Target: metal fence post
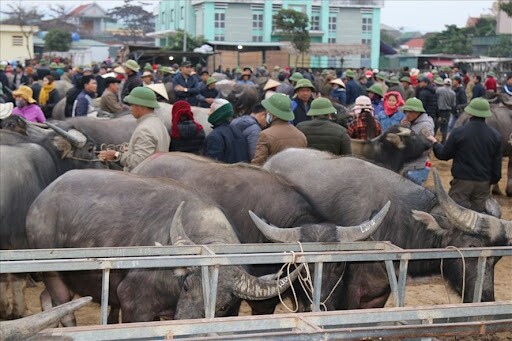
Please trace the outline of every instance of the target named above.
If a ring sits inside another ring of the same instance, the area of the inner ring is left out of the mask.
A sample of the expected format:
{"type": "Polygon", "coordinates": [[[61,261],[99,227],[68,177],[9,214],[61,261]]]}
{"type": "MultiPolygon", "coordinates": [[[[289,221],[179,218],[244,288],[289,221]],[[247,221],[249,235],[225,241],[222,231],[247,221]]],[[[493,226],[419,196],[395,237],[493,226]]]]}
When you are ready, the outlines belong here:
{"type": "Polygon", "coordinates": [[[321,287],[323,271],[323,262],[316,262],[315,265],[315,270],[313,288],[313,305],[312,310],[313,312],[317,312],[321,311],[320,306],[321,287]]]}
{"type": "Polygon", "coordinates": [[[101,308],[101,324],[106,325],[107,323],[108,315],[109,293],[109,286],[110,268],[105,268],[103,269],[102,280],[102,287],[101,308]]]}
{"type": "Polygon", "coordinates": [[[487,257],[483,256],[482,256],[478,258],[477,273],[477,277],[475,281],[475,284],[473,296],[473,303],[477,303],[481,301],[483,287],[484,279],[486,268],[486,263],[487,257]]]}

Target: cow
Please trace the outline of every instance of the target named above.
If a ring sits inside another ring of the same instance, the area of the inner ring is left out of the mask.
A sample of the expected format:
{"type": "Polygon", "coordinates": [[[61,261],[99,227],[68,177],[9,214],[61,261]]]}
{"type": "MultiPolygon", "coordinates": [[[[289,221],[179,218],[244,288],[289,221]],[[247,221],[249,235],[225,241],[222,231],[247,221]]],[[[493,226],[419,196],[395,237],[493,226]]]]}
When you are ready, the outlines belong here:
{"type": "MultiPolygon", "coordinates": [[[[380,227],[373,236],[374,240],[389,241],[400,247],[410,249],[443,248],[448,246],[463,247],[480,247],[507,244],[502,238],[491,241],[484,236],[459,230],[453,218],[446,215],[434,193],[389,170],[359,159],[350,157],[337,157],[325,152],[303,149],[287,149],[268,160],[264,168],[289,180],[310,197],[319,212],[336,223],[347,225],[354,224],[390,199],[393,204],[380,227]],[[426,227],[440,225],[446,231],[442,234],[437,234],[426,227]]],[[[343,292],[342,300],[337,303],[336,308],[343,309],[383,307],[389,295],[390,290],[385,269],[381,263],[354,263],[347,265],[343,283],[339,289],[343,292]]],[[[475,286],[477,259],[465,259],[466,278],[463,278],[463,262],[457,259],[443,261],[443,269],[449,283],[463,298],[464,302],[471,302],[475,286]],[[463,282],[466,288],[462,294],[463,282]]],[[[416,261],[409,264],[409,276],[423,276],[438,273],[440,268],[440,261],[416,261]]],[[[494,301],[493,273],[494,266],[498,259],[490,257],[487,261],[482,296],[482,301],[494,301]]]]}
{"type": "MultiPolygon", "coordinates": [[[[176,181],[162,178],[148,178],[127,173],[108,170],[75,170],[62,175],[43,191],[34,202],[27,216],[26,232],[30,248],[54,248],[152,246],[157,242],[163,245],[222,244],[236,244],[240,243],[229,221],[216,204],[206,196],[176,181]]],[[[114,311],[122,310],[122,322],[151,321],[162,316],[174,317],[174,313],[179,311],[176,317],[199,318],[204,317],[204,309],[200,285],[183,287],[183,274],[189,271],[199,273],[200,269],[181,269],[181,273],[175,273],[173,269],[150,269],[113,270],[110,276],[109,303],[114,311]],[[189,296],[193,288],[193,301],[180,306],[179,298],[182,288],[189,296]]],[[[219,269],[216,316],[236,315],[242,298],[261,300],[276,296],[289,287],[290,281],[284,279],[279,287],[275,280],[261,279],[248,274],[242,266],[224,266],[219,269]]],[[[95,302],[101,301],[101,271],[78,272],[43,273],[43,280],[54,304],[62,304],[71,300],[75,294],[92,296],[95,302]]],[[[74,316],[68,316],[61,320],[64,326],[76,325],[74,316]]],[[[294,281],[298,274],[296,270],[289,278],[294,281]]]]}
{"type": "MultiPolygon", "coordinates": [[[[146,176],[171,178],[193,187],[212,198],[224,211],[233,224],[239,239],[243,243],[284,242],[290,243],[301,242],[331,242],[364,240],[377,229],[382,218],[387,212],[386,206],[373,220],[364,222],[372,215],[370,214],[350,228],[337,226],[317,213],[315,206],[311,204],[308,198],[280,176],[273,175],[259,167],[240,163],[232,165],[220,163],[207,158],[185,153],[158,153],[151,156],[134,169],[133,173],[146,176]],[[270,223],[281,228],[268,227],[257,218],[254,223],[248,213],[249,210],[270,223]]],[[[321,298],[324,301],[343,273],[344,264],[329,263],[325,266],[321,298]]],[[[276,302],[267,305],[250,303],[254,314],[272,313],[276,302]]],[[[252,267],[256,274],[262,275],[270,272],[269,266],[252,267]]],[[[327,308],[332,310],[331,300],[325,303],[327,308]]],[[[379,208],[372,213],[378,212],[379,208]]]]}
{"type": "MultiPolygon", "coordinates": [[[[97,158],[94,153],[94,143],[81,133],[75,130],[65,131],[54,126],[52,130],[41,129],[25,121],[29,137],[3,129],[0,132],[0,249],[24,249],[28,246],[25,233],[25,220],[29,207],[41,191],[60,175],[71,169],[78,168],[104,168],[103,163],[90,161],[97,158]]],[[[14,299],[12,310],[9,304],[6,294],[7,286],[7,275],[1,275],[0,280],[0,289],[2,293],[0,301],[0,317],[5,318],[16,318],[30,314],[26,306],[23,295],[25,276],[11,276],[14,280],[12,286],[14,299]]]]}
{"type": "Polygon", "coordinates": [[[416,135],[411,129],[398,126],[393,126],[381,135],[371,140],[359,140],[351,139],[351,144],[352,154],[370,161],[392,170],[398,173],[402,168],[406,162],[419,158],[426,150],[431,149],[432,143],[425,138],[422,134],[416,135]]]}
{"type": "MultiPolygon", "coordinates": [[[[490,104],[492,115],[493,116],[486,118],[486,123],[491,127],[497,130],[500,134],[502,138],[502,145],[503,157],[508,157],[507,177],[507,181],[505,193],[508,197],[512,197],[512,146],[509,142],[510,137],[512,134],[512,97],[502,93],[501,101],[504,103],[500,103],[490,104]]],[[[463,125],[469,120],[470,116],[466,113],[462,113],[456,121],[455,128],[463,125]]],[[[493,194],[502,195],[502,192],[497,184],[493,188],[493,194]]]]}

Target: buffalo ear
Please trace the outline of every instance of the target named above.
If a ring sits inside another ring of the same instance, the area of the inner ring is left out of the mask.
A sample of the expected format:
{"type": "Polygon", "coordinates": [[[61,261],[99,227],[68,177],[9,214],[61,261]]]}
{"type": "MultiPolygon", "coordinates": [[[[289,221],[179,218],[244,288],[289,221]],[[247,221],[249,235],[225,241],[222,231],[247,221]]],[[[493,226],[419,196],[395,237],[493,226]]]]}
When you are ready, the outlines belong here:
{"type": "Polygon", "coordinates": [[[416,220],[424,224],[425,224],[427,229],[436,233],[437,234],[443,234],[447,233],[447,231],[441,227],[437,221],[433,216],[428,213],[422,211],[412,210],[412,217],[416,220]]]}
{"type": "Polygon", "coordinates": [[[179,277],[184,277],[188,275],[193,269],[193,267],[177,267],[179,268],[174,268],[172,269],[174,276],[179,277]]]}
{"type": "Polygon", "coordinates": [[[405,148],[405,145],[401,140],[400,136],[396,134],[392,133],[388,133],[386,136],[386,140],[395,146],[396,148],[401,149],[405,148]]]}

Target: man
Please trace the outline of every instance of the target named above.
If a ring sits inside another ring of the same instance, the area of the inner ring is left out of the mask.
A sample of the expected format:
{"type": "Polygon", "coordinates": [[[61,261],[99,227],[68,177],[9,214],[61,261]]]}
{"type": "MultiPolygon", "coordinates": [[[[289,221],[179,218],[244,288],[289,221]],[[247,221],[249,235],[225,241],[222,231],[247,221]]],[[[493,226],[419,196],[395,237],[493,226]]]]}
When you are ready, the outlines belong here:
{"type": "Polygon", "coordinates": [[[383,94],[385,94],[387,91],[388,93],[388,87],[386,84],[386,74],[385,74],[382,72],[378,72],[376,76],[375,77],[376,81],[375,84],[378,84],[382,89],[383,94]]]}
{"type": "Polygon", "coordinates": [[[92,100],[96,97],[97,83],[94,76],[90,75],[82,76],[81,80],[83,89],[76,98],[74,105],[73,112],[72,116],[86,116],[95,112],[92,106],[92,100]]]}
{"type": "Polygon", "coordinates": [[[144,71],[141,77],[142,83],[143,86],[147,86],[153,84],[154,84],[153,79],[153,73],[149,71],[144,71]]]}
{"type": "Polygon", "coordinates": [[[173,82],[175,95],[177,100],[184,100],[188,102],[191,106],[197,106],[198,102],[196,96],[199,94],[200,90],[198,85],[197,78],[191,75],[192,71],[192,63],[189,61],[183,61],[180,65],[180,72],[175,75],[173,82]]]}
{"type": "Polygon", "coordinates": [[[252,73],[249,68],[244,68],[242,75],[241,75],[239,80],[237,80],[237,84],[246,85],[255,85],[255,83],[251,80],[252,74],[252,73]]]}
{"type": "Polygon", "coordinates": [[[331,102],[326,98],[317,98],[311,103],[311,107],[307,114],[314,118],[310,121],[305,121],[298,124],[297,128],[307,137],[307,147],[319,150],[327,151],[336,155],[347,155],[351,154],[351,142],[346,129],[340,125],[331,121],[333,115],[336,111],[331,102]]]}
{"type": "Polygon", "coordinates": [[[209,73],[206,69],[199,72],[198,86],[200,90],[206,87],[208,78],[210,77],[209,73]]]}
{"type": "Polygon", "coordinates": [[[453,160],[451,171],[453,177],[449,194],[460,205],[478,212],[485,212],[485,201],[489,198],[491,185],[496,184],[501,178],[502,155],[501,136],[496,130],[486,124],[485,118],[492,115],[489,104],[484,98],[477,98],[472,100],[465,110],[471,117],[468,124],[454,129],[447,140],[445,145],[438,143],[433,136],[428,137],[434,144],[433,148],[435,156],[441,160],[453,160]]]}
{"type": "Polygon", "coordinates": [[[437,112],[438,108],[437,103],[437,96],[435,87],[430,83],[430,79],[425,76],[420,78],[418,87],[416,90],[416,96],[422,103],[422,105],[426,111],[427,114],[432,118],[434,122],[437,120],[437,112]]]}
{"type": "Polygon", "coordinates": [[[133,89],[142,85],[142,82],[138,74],[140,67],[135,60],[129,59],[123,64],[125,73],[127,77],[124,84],[121,95],[121,99],[123,99],[129,94],[130,94],[133,89]]]}
{"type": "Polygon", "coordinates": [[[415,96],[415,92],[412,86],[411,85],[411,81],[410,77],[406,76],[405,76],[401,78],[400,79],[401,84],[402,83],[404,94],[403,100],[406,101],[406,100],[415,96]]]}
{"type": "Polygon", "coordinates": [[[487,75],[487,78],[484,85],[486,90],[495,93],[497,92],[497,83],[494,72],[490,71],[487,75]]]}
{"type": "Polygon", "coordinates": [[[512,74],[510,74],[507,78],[506,85],[505,83],[501,91],[505,94],[509,94],[507,95],[512,96],[512,74]]]}
{"type": "Polygon", "coordinates": [[[27,75],[25,74],[23,66],[19,63],[16,67],[14,76],[13,81],[14,89],[18,89],[21,85],[29,85],[27,75]]]}
{"type": "Polygon", "coordinates": [[[448,134],[452,131],[455,124],[460,114],[464,109],[467,104],[467,98],[465,90],[462,85],[462,80],[460,76],[455,76],[452,81],[452,88],[455,93],[456,97],[456,107],[454,112],[452,113],[448,127],[448,134]]]}
{"type": "Polygon", "coordinates": [[[119,160],[124,167],[124,171],[130,171],[151,155],[157,152],[167,152],[170,144],[170,138],[166,128],[159,117],[154,113],[154,109],[159,107],[155,94],[151,89],[144,87],[135,87],[124,100],[129,104],[132,115],[137,119],[137,125],[129,142],[127,150],[121,152],[113,150],[104,150],[100,152],[99,158],[105,160],[119,160]]]}
{"type": "Polygon", "coordinates": [[[120,81],[114,77],[108,77],[104,79],[104,84],[106,85],[106,89],[101,97],[100,104],[100,110],[111,113],[118,114],[128,109],[120,101],[118,96],[119,90],[119,85],[120,81]]]}
{"type": "Polygon", "coordinates": [[[266,119],[266,110],[259,102],[252,107],[250,115],[244,115],[237,118],[232,121],[231,124],[239,129],[242,133],[247,143],[248,150],[250,161],[254,158],[256,147],[261,131],[267,126],[266,119]]]}
{"type": "Polygon", "coordinates": [[[401,84],[398,78],[399,77],[393,76],[391,78],[390,76],[389,82],[390,86],[388,88],[387,92],[395,91],[400,93],[403,99],[405,95],[404,87],[401,84]]]}
{"type": "MultiPolygon", "coordinates": [[[[434,123],[432,118],[426,113],[422,103],[419,99],[414,97],[415,98],[408,99],[402,109],[406,116],[405,118],[401,123],[402,126],[409,128],[415,132],[415,134],[434,135],[434,123]]],[[[419,185],[423,185],[427,178],[430,170],[429,151],[428,149],[419,158],[404,165],[402,172],[404,176],[419,185]]]]}
{"type": "Polygon", "coordinates": [[[310,120],[311,118],[307,116],[312,100],[312,93],[315,89],[312,83],[307,79],[302,79],[297,82],[295,88],[295,92],[296,96],[292,101],[292,109],[294,114],[294,118],[293,122],[294,126],[303,121],[310,120]]]}
{"type": "Polygon", "coordinates": [[[483,85],[481,83],[481,76],[479,75],[475,75],[473,79],[474,85],[473,89],[472,90],[472,99],[473,99],[486,96],[485,95],[485,89],[483,85]]]}
{"type": "Polygon", "coordinates": [[[206,83],[201,87],[200,92],[196,97],[198,101],[198,106],[206,108],[210,108],[215,98],[219,97],[219,93],[216,88],[216,84],[217,80],[213,77],[209,77],[206,81],[206,83]]]}
{"type": "Polygon", "coordinates": [[[357,84],[355,80],[356,74],[353,70],[347,70],[346,73],[346,77],[348,81],[345,83],[346,95],[347,99],[346,101],[347,105],[355,104],[354,103],[356,98],[360,96],[361,94],[360,88],[358,84],[357,84]]]}
{"type": "Polygon", "coordinates": [[[268,99],[263,100],[261,104],[268,112],[266,116],[266,122],[269,127],[261,132],[256,147],[255,155],[251,163],[260,166],[264,164],[270,156],[277,154],[279,152],[288,148],[307,148],[307,140],[304,134],[295,127],[289,123],[295,118],[292,108],[292,102],[286,94],[275,93],[268,99]]]}
{"type": "Polygon", "coordinates": [[[451,79],[445,78],[443,81],[443,86],[439,86],[436,90],[438,107],[438,116],[435,122],[434,134],[436,134],[438,129],[440,129],[442,136],[442,143],[444,144],[447,135],[448,129],[448,122],[452,113],[455,112],[456,104],[456,96],[455,92],[451,89],[452,83],[451,79]]]}
{"type": "Polygon", "coordinates": [[[224,99],[215,99],[211,106],[208,118],[208,122],[213,126],[213,129],[204,141],[203,148],[203,154],[208,157],[221,162],[228,163],[248,162],[249,158],[247,145],[241,131],[236,127],[230,124],[230,120],[234,114],[233,105],[224,99]]]}

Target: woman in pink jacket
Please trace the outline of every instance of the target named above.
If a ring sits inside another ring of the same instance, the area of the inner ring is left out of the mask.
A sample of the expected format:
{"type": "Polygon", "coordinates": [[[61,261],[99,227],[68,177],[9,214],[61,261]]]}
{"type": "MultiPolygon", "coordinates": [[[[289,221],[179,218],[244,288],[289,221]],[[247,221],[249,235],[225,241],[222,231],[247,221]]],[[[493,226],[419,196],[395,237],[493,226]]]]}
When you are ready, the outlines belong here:
{"type": "Polygon", "coordinates": [[[12,114],[20,116],[24,118],[29,121],[43,123],[46,121],[45,117],[41,109],[33,98],[33,92],[31,88],[23,85],[17,90],[13,92],[13,96],[15,100],[16,106],[13,110],[12,114]]]}

